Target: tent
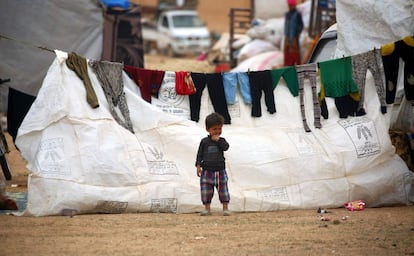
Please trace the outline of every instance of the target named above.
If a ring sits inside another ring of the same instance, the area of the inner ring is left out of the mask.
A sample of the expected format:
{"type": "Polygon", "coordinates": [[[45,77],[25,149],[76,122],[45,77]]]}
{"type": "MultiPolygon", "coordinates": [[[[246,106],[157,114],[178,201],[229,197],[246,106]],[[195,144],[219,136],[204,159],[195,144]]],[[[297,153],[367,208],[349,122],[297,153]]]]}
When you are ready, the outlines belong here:
{"type": "MultiPolygon", "coordinates": [[[[117,213],[162,212],[189,213],[202,210],[199,192],[199,182],[194,165],[196,152],[200,139],[206,135],[202,119],[214,109],[205,89],[201,101],[200,122],[192,122],[185,116],[165,112],[160,108],[143,100],[137,85],[124,72],[122,79],[134,133],[119,125],[112,116],[102,88],[94,72],[88,68],[88,73],[100,104],[99,108],[92,109],[85,100],[85,91],[83,83],[66,65],[67,52],[57,50],[35,100],[19,130],[16,143],[27,162],[30,173],[28,181],[28,205],[23,215],[28,216],[60,215],[65,209],[72,209],[81,214],[92,213],[117,213]]],[[[238,94],[234,105],[228,105],[232,124],[225,125],[223,135],[230,144],[230,150],[225,153],[231,194],[230,209],[237,212],[252,211],[268,211],[325,207],[341,207],[347,202],[360,199],[365,201],[368,207],[376,207],[399,204],[405,205],[413,202],[413,174],[396,154],[388,134],[390,111],[383,115],[379,110],[379,104],[372,78],[368,76],[365,94],[366,116],[341,119],[332,99],[326,98],[330,117],[322,122],[322,128],[318,129],[311,124],[314,117],[311,87],[306,85],[304,91],[305,114],[312,132],[304,132],[299,97],[294,97],[282,81],[274,90],[277,113],[267,113],[262,103],[262,116],[252,118],[250,105],[246,105],[238,94]]],[[[171,94],[166,104],[177,109],[186,107],[187,97],[171,94]]],[[[221,207],[215,194],[212,206],[213,210],[221,207]]]]}
{"type": "MultiPolygon", "coordinates": [[[[92,109],[85,100],[85,91],[82,81],[65,65],[66,53],[58,51],[35,101],[20,128],[16,142],[30,169],[28,204],[24,215],[59,215],[65,209],[75,209],[80,213],[167,212],[188,213],[201,210],[198,179],[195,173],[195,156],[199,141],[206,133],[202,122],[196,123],[185,118],[167,113],[142,99],[137,86],[127,75],[122,76],[131,118],[135,133],[130,132],[115,121],[111,114],[100,84],[93,72],[88,72],[100,103],[100,108],[92,109]]],[[[380,113],[373,86],[367,88],[367,116],[339,119],[333,103],[329,102],[330,118],[323,122],[323,129],[316,129],[312,126],[312,132],[306,133],[302,126],[299,99],[291,95],[286,86],[278,85],[275,90],[277,113],[271,114],[264,111],[261,118],[251,118],[249,106],[240,101],[229,108],[233,123],[225,126],[223,136],[230,142],[230,150],[226,152],[227,168],[230,178],[231,199],[230,208],[234,211],[263,211],[325,207],[339,207],[350,200],[363,199],[369,207],[397,204],[407,204],[412,182],[412,174],[402,160],[397,156],[388,136],[387,116],[380,113]]],[[[201,120],[213,109],[206,92],[202,98],[201,120]]],[[[307,87],[306,107],[308,120],[313,120],[311,92],[307,87]]],[[[184,100],[179,97],[169,104],[174,105],[184,100]]],[[[212,207],[220,207],[216,197],[212,207]]]]}
{"type": "MultiPolygon", "coordinates": [[[[36,49],[37,46],[52,49],[58,48],[69,52],[74,51],[90,58],[99,59],[102,51],[102,26],[103,20],[102,9],[96,1],[14,1],[0,0],[0,14],[2,21],[0,27],[1,35],[6,36],[15,40],[0,39],[1,50],[0,55],[1,60],[0,67],[2,79],[10,77],[11,81],[6,85],[30,95],[36,96],[49,66],[54,58],[53,52],[36,49]]],[[[0,111],[6,112],[7,104],[7,98],[3,97],[0,111]]],[[[2,95],[7,95],[7,88],[1,87],[2,95]]]]}
{"type": "Polygon", "coordinates": [[[124,62],[131,65],[143,67],[144,63],[143,57],[142,38],[140,31],[140,6],[131,5],[129,9],[109,9],[111,5],[121,1],[106,1],[92,0],[84,1],[80,0],[68,1],[61,0],[47,1],[36,0],[32,1],[25,0],[15,1],[0,0],[0,15],[2,19],[0,26],[0,46],[2,50],[0,54],[0,79],[11,79],[8,83],[0,84],[0,112],[7,112],[8,104],[8,87],[31,96],[36,96],[48,69],[55,56],[52,49],[58,49],[70,52],[75,52],[88,58],[124,62]]]}

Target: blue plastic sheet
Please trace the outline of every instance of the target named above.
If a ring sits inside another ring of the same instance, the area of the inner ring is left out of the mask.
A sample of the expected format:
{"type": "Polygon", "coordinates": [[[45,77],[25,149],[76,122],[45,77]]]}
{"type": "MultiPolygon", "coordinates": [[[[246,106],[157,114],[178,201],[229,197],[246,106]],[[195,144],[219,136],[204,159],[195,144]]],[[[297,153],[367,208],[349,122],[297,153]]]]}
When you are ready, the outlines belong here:
{"type": "Polygon", "coordinates": [[[121,8],[128,9],[130,4],[128,0],[101,0],[101,3],[107,8],[119,7],[121,8]]]}

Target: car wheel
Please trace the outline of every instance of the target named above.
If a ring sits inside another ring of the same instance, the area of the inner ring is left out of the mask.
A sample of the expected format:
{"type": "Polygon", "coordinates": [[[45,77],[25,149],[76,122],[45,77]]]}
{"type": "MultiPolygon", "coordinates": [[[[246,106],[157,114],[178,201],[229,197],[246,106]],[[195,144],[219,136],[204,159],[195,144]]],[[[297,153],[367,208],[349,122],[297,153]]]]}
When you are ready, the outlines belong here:
{"type": "Polygon", "coordinates": [[[166,48],[165,53],[165,55],[169,57],[175,57],[176,55],[172,47],[170,45],[166,48]]]}

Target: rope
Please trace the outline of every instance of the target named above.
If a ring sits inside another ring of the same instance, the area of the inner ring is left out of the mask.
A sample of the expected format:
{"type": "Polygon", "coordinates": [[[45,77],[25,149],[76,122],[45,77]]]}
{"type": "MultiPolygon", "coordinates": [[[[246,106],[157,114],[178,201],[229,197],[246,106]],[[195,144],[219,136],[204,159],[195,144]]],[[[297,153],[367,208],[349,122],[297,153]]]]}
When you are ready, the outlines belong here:
{"type": "Polygon", "coordinates": [[[0,34],[0,38],[2,38],[13,41],[17,42],[21,44],[27,45],[28,46],[37,48],[41,50],[48,51],[54,53],[54,50],[48,48],[44,46],[36,46],[24,41],[15,39],[16,38],[13,38],[0,34]]]}

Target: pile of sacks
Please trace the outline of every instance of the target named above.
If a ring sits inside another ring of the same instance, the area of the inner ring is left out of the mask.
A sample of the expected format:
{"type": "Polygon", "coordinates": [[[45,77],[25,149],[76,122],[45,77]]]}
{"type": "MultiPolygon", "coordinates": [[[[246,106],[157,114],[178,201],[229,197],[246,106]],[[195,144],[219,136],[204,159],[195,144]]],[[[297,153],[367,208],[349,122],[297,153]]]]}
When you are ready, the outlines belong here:
{"type": "MultiPolygon", "coordinates": [[[[239,71],[241,72],[250,70],[253,71],[268,69],[281,67],[283,64],[283,53],[281,49],[283,49],[284,27],[285,18],[283,17],[278,17],[266,19],[266,20],[257,18],[252,21],[251,27],[244,36],[237,40],[233,44],[233,48],[236,49],[234,57],[237,59],[238,67],[233,71],[239,71]],[[267,61],[264,65],[263,61],[267,61]]],[[[302,55],[303,57],[308,49],[309,41],[311,41],[308,36],[308,28],[311,5],[311,1],[305,1],[305,2],[297,5],[297,9],[301,13],[304,24],[304,29],[301,35],[300,40],[302,55]]]]}

